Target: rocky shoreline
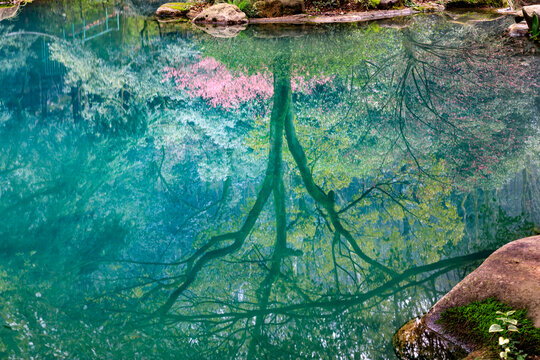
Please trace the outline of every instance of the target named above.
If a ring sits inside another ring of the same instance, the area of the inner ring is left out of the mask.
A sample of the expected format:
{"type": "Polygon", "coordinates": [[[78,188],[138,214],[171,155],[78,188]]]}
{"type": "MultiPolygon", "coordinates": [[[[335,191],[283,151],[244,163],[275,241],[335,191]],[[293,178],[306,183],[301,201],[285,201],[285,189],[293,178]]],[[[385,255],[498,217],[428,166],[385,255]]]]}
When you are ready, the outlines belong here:
{"type": "MultiPolygon", "coordinates": [[[[439,2],[430,2],[418,4],[412,7],[395,8],[398,3],[394,0],[373,0],[378,1],[376,9],[363,11],[348,11],[344,9],[328,12],[313,12],[305,7],[304,0],[260,0],[254,2],[252,6],[245,12],[232,2],[220,2],[213,5],[207,6],[202,3],[167,3],[160,6],[155,13],[160,22],[181,21],[190,21],[198,27],[214,36],[221,37],[231,37],[237,35],[248,24],[279,24],[294,25],[315,24],[350,23],[410,16],[418,13],[437,12],[449,9],[456,9],[467,0],[449,0],[445,3],[439,2]],[[211,27],[232,27],[236,28],[228,30],[224,29],[218,30],[211,27]]],[[[490,11],[501,16],[515,16],[516,24],[511,25],[506,33],[511,37],[529,36],[539,38],[533,33],[532,16],[540,16],[540,5],[530,5],[526,3],[513,3],[514,8],[497,9],[492,6],[504,4],[495,0],[481,0],[465,8],[477,11],[490,11]]],[[[244,1],[240,6],[246,6],[244,1]]]]}
{"type": "Polygon", "coordinates": [[[251,18],[248,20],[249,24],[316,24],[339,23],[357,22],[375,20],[392,18],[396,17],[407,16],[418,13],[420,12],[410,8],[404,8],[406,9],[390,10],[378,10],[362,12],[351,12],[343,14],[321,15],[316,15],[302,14],[270,18],[251,18]]]}
{"type": "MultiPolygon", "coordinates": [[[[394,8],[385,5],[378,8],[362,11],[352,11],[348,10],[324,12],[313,12],[306,10],[303,2],[289,3],[293,0],[280,0],[288,5],[275,6],[279,9],[270,10],[269,6],[263,7],[259,5],[262,1],[255,2],[256,16],[239,17],[234,13],[242,12],[235,4],[221,2],[207,7],[201,7],[199,3],[167,3],[160,6],[156,12],[157,19],[165,22],[184,19],[196,22],[212,23],[218,25],[236,25],[245,23],[256,24],[315,24],[342,23],[366,21],[406,16],[422,12],[443,11],[445,7],[435,2],[423,3],[421,7],[408,7],[394,8]],[[201,22],[201,15],[207,20],[201,22]],[[233,16],[224,15],[227,13],[233,16]]],[[[269,0],[274,4],[278,0],[269,0]]]]}

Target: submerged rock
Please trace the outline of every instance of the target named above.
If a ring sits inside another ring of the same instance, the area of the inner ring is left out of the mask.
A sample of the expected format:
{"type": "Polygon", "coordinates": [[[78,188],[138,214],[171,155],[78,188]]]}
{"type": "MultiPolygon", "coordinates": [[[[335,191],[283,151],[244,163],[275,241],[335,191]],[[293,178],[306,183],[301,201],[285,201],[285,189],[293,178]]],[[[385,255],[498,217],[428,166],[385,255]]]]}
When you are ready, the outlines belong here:
{"type": "Polygon", "coordinates": [[[450,22],[462,25],[472,25],[480,23],[484,23],[498,20],[504,18],[505,15],[501,15],[500,13],[496,13],[491,11],[468,11],[466,12],[461,11],[457,12],[446,12],[445,15],[451,19],[450,22]]]}
{"type": "Polygon", "coordinates": [[[219,24],[217,25],[229,25],[244,24],[248,22],[246,14],[239,9],[236,5],[225,3],[221,3],[212,6],[204,10],[197,16],[193,19],[193,23],[219,24]]]}
{"type": "Polygon", "coordinates": [[[508,27],[509,36],[512,37],[520,37],[527,36],[529,29],[526,22],[522,21],[523,22],[513,24],[508,27]]]}
{"type": "Polygon", "coordinates": [[[458,347],[469,352],[475,350],[475,344],[465,343],[463,339],[458,339],[445,332],[441,325],[437,323],[442,313],[449,309],[467,305],[473,302],[494,298],[517,309],[525,308],[530,319],[536,327],[540,327],[540,236],[534,236],[509,243],[497,250],[486,259],[482,265],[470,274],[434,305],[422,319],[413,323],[409,323],[397,332],[394,341],[396,348],[396,353],[401,354],[403,359],[425,359],[414,355],[437,349],[439,355],[431,358],[438,359],[443,359],[448,350],[453,351],[458,347]],[[423,341],[424,338],[437,340],[423,341]],[[434,342],[439,346],[431,346],[434,342]],[[405,336],[411,333],[415,336],[405,336]],[[410,348],[414,350],[411,354],[410,348]]]}
{"type": "Polygon", "coordinates": [[[456,360],[463,359],[468,353],[459,346],[444,338],[437,333],[426,327],[422,319],[413,319],[400,328],[393,338],[393,345],[399,358],[404,359],[429,360],[435,359],[442,360],[456,360]]]}

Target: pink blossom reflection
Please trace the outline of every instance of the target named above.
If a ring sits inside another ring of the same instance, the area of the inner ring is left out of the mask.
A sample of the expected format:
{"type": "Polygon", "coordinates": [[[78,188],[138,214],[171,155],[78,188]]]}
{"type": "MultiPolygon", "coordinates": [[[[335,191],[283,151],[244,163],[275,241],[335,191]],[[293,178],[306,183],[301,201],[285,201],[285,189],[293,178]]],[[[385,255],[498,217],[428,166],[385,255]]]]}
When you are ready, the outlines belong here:
{"type": "MultiPolygon", "coordinates": [[[[206,57],[193,64],[183,66],[178,68],[168,67],[164,68],[164,82],[173,79],[179,90],[184,90],[192,98],[200,97],[204,99],[212,106],[227,109],[237,109],[243,104],[250,102],[267,100],[273,96],[273,75],[268,72],[258,72],[252,75],[246,75],[239,72],[235,73],[231,72],[223,65],[213,58],[206,57]]],[[[333,77],[317,76],[312,77],[293,75],[291,79],[292,91],[310,94],[316,86],[331,83],[333,77]]]]}

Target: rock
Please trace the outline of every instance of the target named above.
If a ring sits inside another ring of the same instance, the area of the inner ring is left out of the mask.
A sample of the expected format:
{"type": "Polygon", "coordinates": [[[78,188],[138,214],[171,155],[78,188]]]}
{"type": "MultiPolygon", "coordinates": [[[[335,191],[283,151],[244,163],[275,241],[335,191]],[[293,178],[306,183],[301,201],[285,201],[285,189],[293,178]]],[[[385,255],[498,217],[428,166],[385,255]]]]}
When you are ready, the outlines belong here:
{"type": "Polygon", "coordinates": [[[493,354],[488,350],[490,349],[480,349],[470,353],[467,357],[462,360],[492,360],[493,358],[493,354]]]}
{"type": "MultiPolygon", "coordinates": [[[[439,347],[438,355],[430,358],[445,359],[446,350],[454,351],[455,345],[467,351],[477,350],[473,344],[465,344],[444,331],[441,325],[436,323],[444,311],[451,308],[468,305],[473,302],[493,298],[508,304],[515,309],[526,308],[528,316],[536,327],[540,327],[540,236],[534,236],[508,243],[489,256],[484,263],[459,283],[452,290],[436,303],[420,321],[409,322],[397,332],[394,338],[394,344],[401,347],[396,352],[406,353],[407,349],[414,351],[418,354],[439,347]]],[[[409,358],[423,359],[423,357],[411,357],[409,358]]]]}
{"type": "Polygon", "coordinates": [[[204,10],[197,16],[193,19],[193,23],[219,24],[217,25],[229,25],[244,24],[248,22],[246,14],[239,9],[236,5],[225,3],[221,3],[212,6],[204,10]]]}
{"type": "Polygon", "coordinates": [[[509,1],[510,6],[515,10],[517,10],[523,8],[523,7],[533,5],[540,4],[540,0],[513,0],[509,1]]]}
{"type": "Polygon", "coordinates": [[[219,38],[231,38],[236,36],[247,28],[247,24],[238,25],[224,26],[218,26],[211,24],[202,24],[201,26],[193,25],[197,28],[209,34],[214,37],[219,38]]]}
{"type": "Polygon", "coordinates": [[[520,37],[527,36],[529,29],[526,22],[522,21],[523,22],[513,24],[508,27],[509,36],[512,37],[520,37]]]}
{"type": "Polygon", "coordinates": [[[156,15],[161,18],[181,18],[185,17],[191,9],[193,5],[192,3],[187,3],[178,2],[174,3],[167,3],[160,6],[156,11],[156,15]]]}
{"type": "Polygon", "coordinates": [[[487,22],[494,21],[504,18],[504,16],[497,12],[493,12],[489,11],[486,12],[482,11],[471,11],[463,12],[448,12],[446,15],[451,18],[450,22],[459,24],[464,25],[470,25],[487,22]]]}
{"type": "Polygon", "coordinates": [[[412,15],[418,13],[419,11],[409,8],[403,8],[405,9],[391,10],[368,11],[360,12],[352,12],[342,15],[317,15],[299,14],[273,18],[249,18],[249,24],[289,24],[287,25],[311,24],[348,23],[388,19],[412,15]]]}
{"type": "Polygon", "coordinates": [[[283,10],[282,3],[278,0],[265,0],[261,1],[258,1],[253,4],[253,9],[256,15],[256,17],[265,18],[279,17],[283,15],[283,10]]]}
{"type": "Polygon", "coordinates": [[[376,7],[379,9],[389,9],[396,5],[401,1],[399,0],[379,0],[378,4],[376,7]]]}
{"type": "Polygon", "coordinates": [[[8,6],[0,7],[0,21],[10,18],[16,15],[19,8],[19,3],[16,4],[12,6],[8,6]]]}
{"type": "Polygon", "coordinates": [[[299,14],[303,13],[305,10],[305,5],[304,0],[262,0],[254,3],[253,7],[256,17],[263,18],[268,18],[285,16],[299,14]]]}
{"type": "Polygon", "coordinates": [[[462,348],[443,338],[436,333],[428,329],[425,325],[422,320],[417,319],[413,319],[400,328],[393,337],[393,345],[397,355],[401,359],[425,359],[456,360],[464,358],[467,354],[462,348]]]}
{"type": "Polygon", "coordinates": [[[305,5],[304,0],[280,0],[283,6],[283,15],[291,15],[303,13],[305,12],[305,5]]]}
{"type": "Polygon", "coordinates": [[[528,308],[528,314],[536,327],[540,327],[540,235],[511,242],[502,247],[489,256],[482,265],[470,274],[434,305],[424,318],[428,327],[436,331],[442,331],[440,325],[435,324],[444,310],[459,306],[463,306],[475,301],[480,301],[492,297],[508,304],[514,308],[528,308]]]}
{"type": "Polygon", "coordinates": [[[535,15],[535,12],[540,19],[540,5],[532,5],[530,6],[524,6],[522,10],[523,16],[527,24],[529,29],[532,28],[532,18],[534,13],[535,15]]]}
{"type": "Polygon", "coordinates": [[[450,0],[445,5],[446,9],[474,8],[502,8],[506,5],[504,0],[450,0]]]}

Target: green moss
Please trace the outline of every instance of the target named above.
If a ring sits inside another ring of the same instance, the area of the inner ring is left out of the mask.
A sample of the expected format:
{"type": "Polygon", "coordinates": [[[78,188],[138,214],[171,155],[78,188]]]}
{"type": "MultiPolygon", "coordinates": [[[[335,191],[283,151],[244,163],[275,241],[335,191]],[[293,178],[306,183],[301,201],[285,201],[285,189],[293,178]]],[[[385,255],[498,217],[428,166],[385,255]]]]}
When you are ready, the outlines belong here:
{"type": "MultiPolygon", "coordinates": [[[[466,341],[471,341],[480,347],[486,347],[496,352],[500,349],[498,345],[497,340],[501,333],[489,333],[490,326],[495,323],[501,323],[496,319],[502,316],[495,312],[498,311],[505,312],[513,310],[510,306],[493,298],[490,298],[485,300],[472,303],[468,305],[449,309],[443,312],[437,322],[448,332],[466,341]]],[[[516,333],[510,332],[503,334],[516,342],[516,347],[520,350],[529,355],[536,354],[540,354],[540,328],[535,328],[531,320],[527,318],[527,314],[525,309],[519,309],[510,317],[518,321],[519,332],[516,333]]]]}
{"type": "Polygon", "coordinates": [[[171,3],[163,4],[175,10],[184,11],[189,11],[193,5],[192,3],[174,2],[176,3],[171,3]]]}

